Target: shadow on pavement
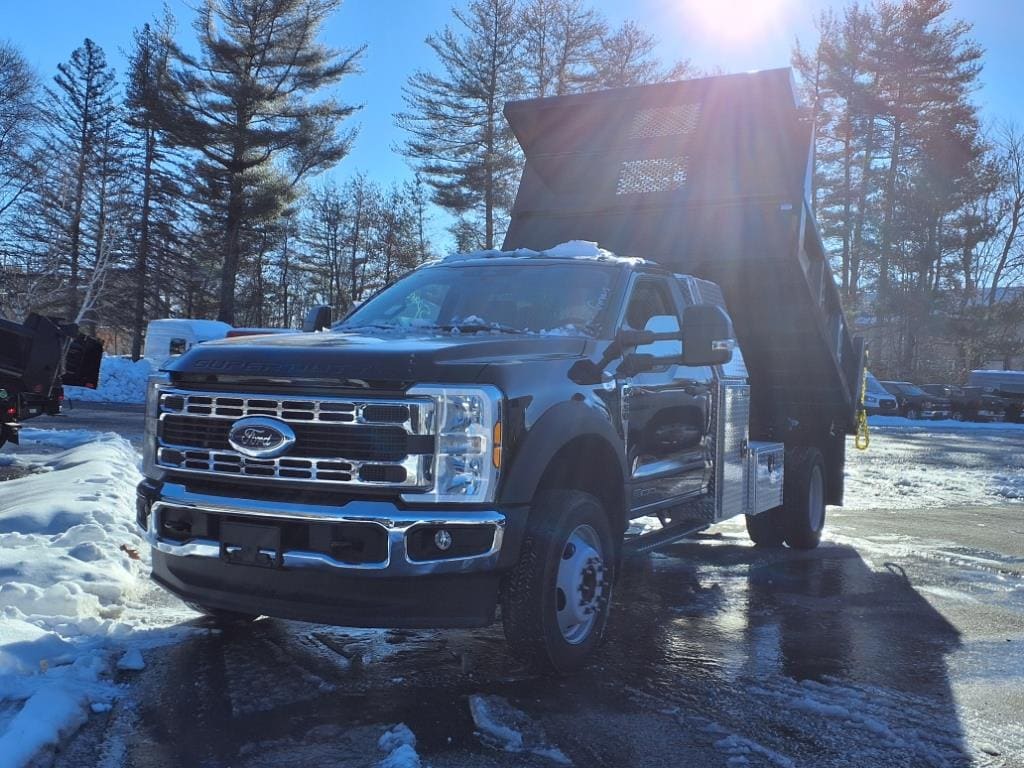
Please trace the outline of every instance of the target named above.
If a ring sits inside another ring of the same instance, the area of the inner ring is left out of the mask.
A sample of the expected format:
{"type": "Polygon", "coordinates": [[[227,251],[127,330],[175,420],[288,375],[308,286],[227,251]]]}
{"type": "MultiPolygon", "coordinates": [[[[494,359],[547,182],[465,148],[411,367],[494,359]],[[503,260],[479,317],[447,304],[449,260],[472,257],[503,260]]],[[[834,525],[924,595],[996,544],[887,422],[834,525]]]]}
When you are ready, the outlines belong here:
{"type": "Polygon", "coordinates": [[[811,553],[761,551],[726,539],[678,544],[658,554],[627,560],[618,589],[609,636],[595,664],[577,677],[539,678],[507,655],[499,628],[472,632],[364,632],[266,619],[249,626],[200,635],[161,651],[122,709],[131,709],[122,726],[123,766],[373,765],[383,757],[375,743],[387,725],[404,721],[417,736],[420,755],[432,766],[551,765],[550,757],[497,751],[481,742],[466,702],[472,694],[498,696],[533,720],[575,765],[725,765],[729,757],[746,756],[749,765],[952,765],[971,764],[944,657],[959,646],[959,632],[925,601],[896,565],[874,572],[850,546],[825,546],[811,553]]]}

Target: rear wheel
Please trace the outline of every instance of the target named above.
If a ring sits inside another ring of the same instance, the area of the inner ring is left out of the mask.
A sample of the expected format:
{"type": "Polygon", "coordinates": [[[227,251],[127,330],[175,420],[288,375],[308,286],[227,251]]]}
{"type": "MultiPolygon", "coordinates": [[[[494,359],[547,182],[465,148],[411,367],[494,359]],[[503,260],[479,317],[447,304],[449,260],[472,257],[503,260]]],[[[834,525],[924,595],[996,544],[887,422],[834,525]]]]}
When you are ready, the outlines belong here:
{"type": "Polygon", "coordinates": [[[614,553],[614,543],[608,518],[601,502],[593,495],[579,491],[558,490],[541,492],[533,504],[528,528],[519,561],[506,578],[502,599],[502,617],[506,638],[513,654],[529,661],[542,672],[568,673],[581,668],[601,639],[607,620],[612,592],[614,553]]]}
{"type": "Polygon", "coordinates": [[[799,447],[787,450],[786,456],[783,498],[783,528],[786,544],[795,549],[812,549],[818,546],[825,520],[826,479],[824,462],[820,451],[814,448],[799,447]]]}
{"type": "Polygon", "coordinates": [[[906,413],[906,417],[912,420],[916,420],[920,418],[920,412],[916,408],[912,407],[907,409],[906,413]]]}
{"type": "Polygon", "coordinates": [[[750,538],[755,546],[767,548],[777,548],[782,546],[785,540],[785,535],[782,525],[782,506],[756,514],[758,515],[746,515],[746,527],[750,538]]]}

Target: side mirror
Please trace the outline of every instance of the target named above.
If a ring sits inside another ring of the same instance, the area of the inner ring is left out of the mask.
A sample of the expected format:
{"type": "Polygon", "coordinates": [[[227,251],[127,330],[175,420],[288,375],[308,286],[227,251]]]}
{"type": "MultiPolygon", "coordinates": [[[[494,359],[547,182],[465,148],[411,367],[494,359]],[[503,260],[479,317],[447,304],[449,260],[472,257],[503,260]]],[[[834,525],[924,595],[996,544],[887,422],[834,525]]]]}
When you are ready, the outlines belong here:
{"type": "Polygon", "coordinates": [[[329,328],[332,322],[332,311],[330,306],[324,305],[317,305],[310,309],[304,321],[302,330],[305,332],[314,332],[323,330],[329,328]]]}
{"type": "Polygon", "coordinates": [[[683,364],[689,366],[723,365],[731,360],[735,342],[733,327],[730,319],[723,309],[714,305],[700,304],[685,307],[683,314],[683,364]]]}

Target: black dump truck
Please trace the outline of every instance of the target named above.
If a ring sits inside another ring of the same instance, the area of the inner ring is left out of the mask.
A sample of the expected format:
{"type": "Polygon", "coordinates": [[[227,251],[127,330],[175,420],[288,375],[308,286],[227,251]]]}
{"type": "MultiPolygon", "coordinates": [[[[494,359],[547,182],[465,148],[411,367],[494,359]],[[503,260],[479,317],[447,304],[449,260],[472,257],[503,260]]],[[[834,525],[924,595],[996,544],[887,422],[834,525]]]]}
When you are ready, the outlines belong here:
{"type": "Polygon", "coordinates": [[[63,400],[63,386],[97,387],[103,346],[99,340],[79,333],[77,325],[33,313],[22,324],[0,319],[0,446],[7,442],[18,443],[19,429],[24,420],[45,414],[54,415],[60,412],[63,400]]]}
{"type": "Polygon", "coordinates": [[[844,324],[839,298],[808,202],[813,142],[787,69],[510,103],[504,111],[525,152],[526,165],[503,250],[455,256],[424,266],[364,303],[328,332],[244,338],[204,344],[182,356],[149,388],[144,481],[138,488],[137,521],[152,543],[154,579],[206,613],[234,620],[266,615],[355,626],[400,627],[475,627],[501,617],[511,650],[548,670],[570,671],[584,662],[603,633],[623,552],[656,547],[741,514],[756,545],[812,548],[819,542],[827,504],[842,504],[845,437],[856,429],[865,353],[844,324]],[[657,521],[648,534],[630,536],[632,519],[657,521]]]}

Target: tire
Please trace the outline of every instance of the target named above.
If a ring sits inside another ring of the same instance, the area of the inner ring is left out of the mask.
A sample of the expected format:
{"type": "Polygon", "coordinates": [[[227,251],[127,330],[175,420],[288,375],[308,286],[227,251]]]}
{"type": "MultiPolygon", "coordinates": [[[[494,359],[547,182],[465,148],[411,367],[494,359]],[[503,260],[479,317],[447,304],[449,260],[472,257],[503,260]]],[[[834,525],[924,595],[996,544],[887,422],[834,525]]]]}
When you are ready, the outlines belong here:
{"type": "MultiPolygon", "coordinates": [[[[960,411],[954,411],[952,415],[953,420],[962,422],[966,420],[964,412],[960,411]]],[[[976,414],[969,420],[974,421],[980,421],[979,417],[976,414]]]]}
{"type": "Polygon", "coordinates": [[[906,412],[906,418],[913,420],[918,420],[920,417],[919,411],[915,408],[908,408],[906,412]]]}
{"type": "Polygon", "coordinates": [[[615,549],[609,518],[601,502],[591,494],[572,490],[552,490],[539,493],[531,508],[529,521],[519,560],[505,580],[501,603],[504,632],[512,654],[526,660],[540,672],[566,674],[580,669],[599,643],[607,623],[614,577],[615,549]],[[575,612],[570,599],[579,593],[575,612]]]}
{"type": "Polygon", "coordinates": [[[748,534],[755,546],[765,548],[777,548],[783,545],[785,538],[782,520],[783,507],[777,507],[755,515],[746,515],[746,526],[748,534]]]}
{"type": "Polygon", "coordinates": [[[785,474],[783,492],[783,527],[787,546],[796,549],[812,549],[818,547],[825,521],[826,476],[824,463],[821,453],[816,448],[798,447],[786,450],[785,474]]]}
{"type": "Polygon", "coordinates": [[[238,627],[250,624],[260,617],[256,615],[250,614],[206,606],[198,603],[188,602],[188,606],[213,621],[216,625],[224,627],[238,627]]]}

